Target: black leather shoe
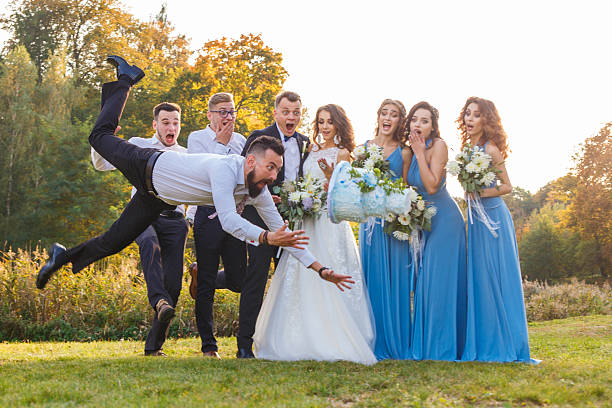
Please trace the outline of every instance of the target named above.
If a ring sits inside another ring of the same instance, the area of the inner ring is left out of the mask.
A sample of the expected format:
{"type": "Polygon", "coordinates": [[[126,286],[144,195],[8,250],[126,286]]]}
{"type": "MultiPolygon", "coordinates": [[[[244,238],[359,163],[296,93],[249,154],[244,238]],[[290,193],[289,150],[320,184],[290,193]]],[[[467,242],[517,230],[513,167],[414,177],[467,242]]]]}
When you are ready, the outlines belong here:
{"type": "Polygon", "coordinates": [[[239,348],[237,352],[236,357],[240,359],[244,359],[255,358],[255,356],[251,349],[249,348],[239,348]]]}
{"type": "Polygon", "coordinates": [[[130,65],[126,60],[121,57],[113,55],[107,56],[107,61],[116,68],[117,73],[117,77],[119,80],[121,76],[126,76],[128,81],[133,86],[143,78],[146,74],[140,68],[135,65],[130,65]]]}
{"type": "Polygon", "coordinates": [[[36,285],[38,289],[43,289],[46,285],[48,281],[51,277],[57,270],[64,265],[57,262],[59,255],[60,255],[66,252],[66,248],[58,243],[54,243],[51,247],[49,251],[49,259],[46,264],[42,267],[37,276],[36,285]]]}
{"type": "Polygon", "coordinates": [[[163,323],[168,323],[175,315],[175,309],[170,305],[166,299],[160,299],[156,305],[156,309],[158,320],[163,323]]]}

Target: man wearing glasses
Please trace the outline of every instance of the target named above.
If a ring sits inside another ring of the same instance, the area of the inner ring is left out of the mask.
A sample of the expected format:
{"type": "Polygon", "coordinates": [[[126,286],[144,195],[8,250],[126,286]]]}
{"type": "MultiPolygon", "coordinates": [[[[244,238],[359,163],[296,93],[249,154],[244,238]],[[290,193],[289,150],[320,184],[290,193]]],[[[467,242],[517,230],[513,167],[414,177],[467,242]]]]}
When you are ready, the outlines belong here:
{"type": "MultiPolygon", "coordinates": [[[[302,109],[301,98],[296,92],[285,91],[275,96],[274,115],[275,123],[265,129],[253,131],[246,142],[242,154],[246,155],[250,145],[257,137],[264,135],[271,136],[281,141],[284,147],[283,164],[274,183],[270,187],[271,192],[275,186],[281,186],[285,180],[292,181],[299,177],[303,176],[303,163],[308,154],[309,138],[297,132],[301,117],[302,109]]],[[[275,257],[275,266],[277,262],[278,247],[266,245],[254,246],[248,245],[248,263],[246,276],[242,288],[240,303],[239,330],[237,341],[238,345],[237,358],[253,358],[252,345],[256,321],[262,305],[271,259],[275,257]]],[[[253,206],[246,206],[243,215],[250,222],[258,226],[265,226],[264,222],[253,206]]],[[[274,202],[278,204],[281,198],[273,195],[274,202]]]]}
{"type": "MultiPolygon", "coordinates": [[[[192,278],[190,292],[195,301],[197,327],[201,337],[203,354],[208,357],[219,358],[217,343],[213,333],[213,306],[215,289],[226,288],[240,293],[246,270],[246,243],[234,237],[223,230],[214,206],[190,206],[186,217],[193,221],[193,226],[197,263],[189,267],[192,278]],[[221,257],[225,269],[217,273],[221,257]]],[[[209,98],[207,118],[210,122],[206,128],[191,133],[188,138],[188,153],[213,153],[223,155],[234,154],[241,155],[246,139],[243,135],[234,132],[236,113],[232,95],[228,93],[216,93],[209,98]]]]}

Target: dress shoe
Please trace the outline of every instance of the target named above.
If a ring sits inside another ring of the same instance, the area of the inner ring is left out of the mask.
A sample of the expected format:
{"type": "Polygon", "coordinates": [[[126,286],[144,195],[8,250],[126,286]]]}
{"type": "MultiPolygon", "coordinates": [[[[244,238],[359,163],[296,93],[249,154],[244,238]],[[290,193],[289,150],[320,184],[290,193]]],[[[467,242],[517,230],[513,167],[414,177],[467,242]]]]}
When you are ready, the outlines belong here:
{"type": "Polygon", "coordinates": [[[191,281],[189,287],[189,291],[190,295],[194,300],[196,299],[197,289],[197,275],[198,267],[197,262],[193,262],[189,267],[188,270],[191,277],[191,281]]]}
{"type": "Polygon", "coordinates": [[[175,309],[170,305],[166,299],[160,299],[156,305],[157,317],[160,322],[164,323],[168,323],[175,315],[175,309]]]}
{"type": "Polygon", "coordinates": [[[203,352],[203,356],[206,357],[208,357],[216,359],[221,359],[221,358],[217,351],[206,351],[208,352],[203,352]]]}
{"type": "Polygon", "coordinates": [[[255,356],[251,349],[249,348],[239,348],[236,354],[236,357],[240,359],[244,359],[255,358],[255,356]]]}
{"type": "Polygon", "coordinates": [[[145,350],[144,355],[146,356],[150,356],[163,357],[167,356],[162,350],[158,350],[148,351],[145,350]]]}
{"type": "Polygon", "coordinates": [[[48,281],[51,277],[57,270],[63,266],[64,263],[58,262],[58,257],[66,252],[66,248],[58,243],[54,243],[51,247],[49,251],[49,258],[45,265],[41,269],[38,274],[36,282],[37,289],[43,289],[46,285],[48,281]]]}
{"type": "Polygon", "coordinates": [[[135,65],[130,65],[126,60],[121,57],[113,55],[107,56],[107,62],[116,67],[117,74],[117,78],[121,79],[122,76],[133,86],[141,80],[146,74],[140,68],[135,65]]]}

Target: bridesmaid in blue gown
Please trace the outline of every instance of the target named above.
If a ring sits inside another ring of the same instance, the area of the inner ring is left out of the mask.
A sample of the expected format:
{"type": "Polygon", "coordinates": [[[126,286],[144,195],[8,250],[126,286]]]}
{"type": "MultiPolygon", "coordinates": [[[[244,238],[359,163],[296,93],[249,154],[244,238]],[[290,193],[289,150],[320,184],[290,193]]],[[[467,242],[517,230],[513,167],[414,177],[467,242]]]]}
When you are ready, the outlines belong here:
{"type": "MultiPolygon", "coordinates": [[[[369,294],[376,328],[376,339],[374,351],[377,359],[410,359],[411,291],[410,259],[408,243],[396,240],[383,231],[381,219],[375,219],[360,225],[359,236],[359,244],[364,276],[369,294]]],[[[408,149],[404,147],[403,139],[400,132],[406,113],[403,104],[398,100],[385,99],[379,108],[375,138],[366,144],[370,145],[374,144],[383,148],[384,157],[389,161],[391,170],[397,178],[401,177],[409,162],[408,149]]]]}
{"type": "Polygon", "coordinates": [[[414,291],[414,311],[411,348],[414,359],[443,360],[458,360],[461,355],[465,333],[466,299],[466,250],[465,223],[459,207],[446,190],[445,167],[448,160],[448,151],[445,143],[440,137],[438,122],[438,111],[427,102],[418,102],[409,112],[405,125],[413,155],[406,179],[408,184],[414,186],[426,202],[436,207],[437,213],[432,219],[431,231],[424,231],[425,245],[416,276],[416,287],[414,291]]]}
{"type": "Polygon", "coordinates": [[[471,97],[466,102],[457,121],[462,139],[462,145],[469,143],[483,147],[486,153],[492,157],[493,166],[500,171],[497,181],[479,193],[485,212],[498,227],[496,238],[481,221],[476,219],[468,223],[468,300],[466,340],[462,360],[471,360],[505,362],[521,361],[526,362],[538,362],[530,357],[526,317],[524,304],[521,275],[514,227],[510,212],[500,196],[511,192],[512,188],[504,162],[508,154],[507,139],[497,109],[491,101],[481,98],[471,97]]]}

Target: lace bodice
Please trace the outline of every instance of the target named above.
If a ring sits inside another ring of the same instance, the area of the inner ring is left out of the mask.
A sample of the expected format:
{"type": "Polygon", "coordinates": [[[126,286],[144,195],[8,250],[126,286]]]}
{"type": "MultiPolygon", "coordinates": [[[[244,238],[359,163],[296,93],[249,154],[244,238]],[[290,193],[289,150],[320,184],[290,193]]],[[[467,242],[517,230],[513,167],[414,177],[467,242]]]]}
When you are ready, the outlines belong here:
{"type": "Polygon", "coordinates": [[[321,158],[325,158],[328,164],[329,165],[336,164],[339,148],[334,147],[326,149],[314,151],[314,150],[310,152],[304,163],[303,170],[304,174],[310,174],[323,182],[323,183],[327,181],[326,177],[320,168],[317,161],[321,158]]]}

